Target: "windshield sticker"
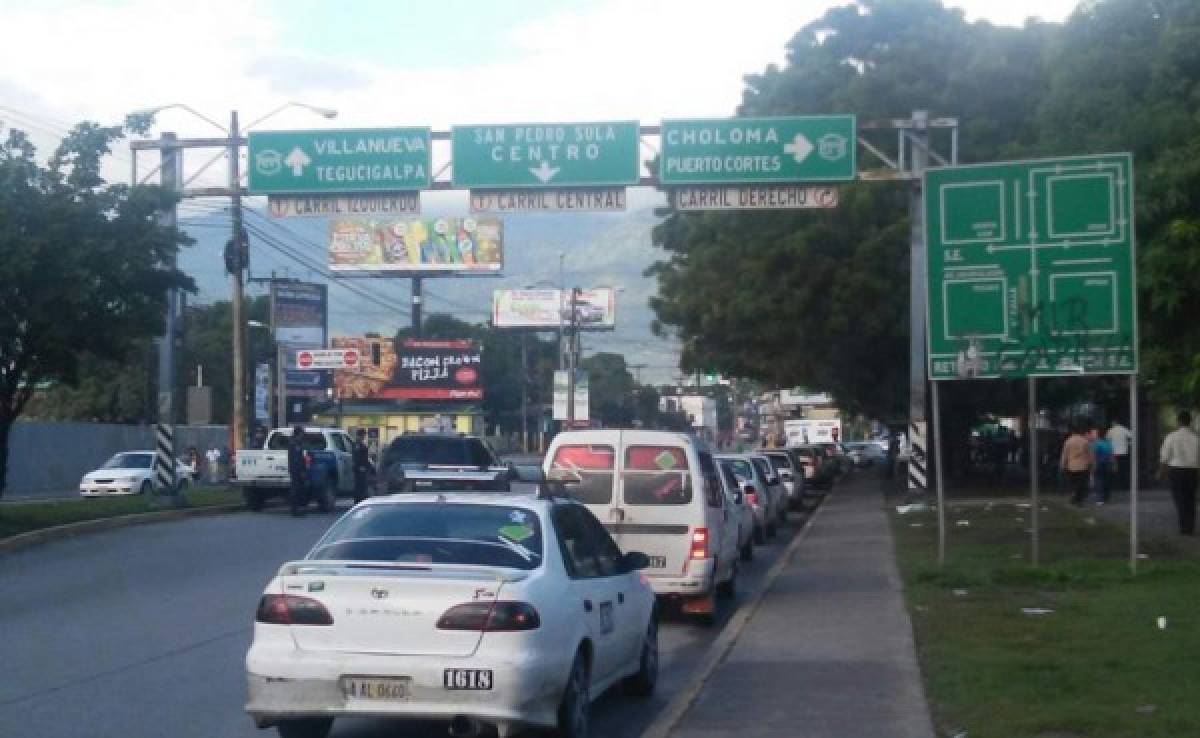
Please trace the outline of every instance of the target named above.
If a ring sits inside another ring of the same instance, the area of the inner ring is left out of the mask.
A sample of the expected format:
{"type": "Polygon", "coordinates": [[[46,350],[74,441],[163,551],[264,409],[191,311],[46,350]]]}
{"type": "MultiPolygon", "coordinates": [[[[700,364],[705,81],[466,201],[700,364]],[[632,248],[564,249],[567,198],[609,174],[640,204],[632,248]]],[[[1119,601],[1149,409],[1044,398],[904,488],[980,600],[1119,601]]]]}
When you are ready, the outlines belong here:
{"type": "Polygon", "coordinates": [[[504,526],[498,530],[498,535],[513,542],[520,543],[534,536],[534,531],[530,526],[522,524],[513,524],[504,526]]]}
{"type": "Polygon", "coordinates": [[[514,510],[509,513],[509,519],[514,523],[523,523],[527,520],[527,515],[524,511],[518,510],[514,510]]]}
{"type": "Polygon", "coordinates": [[[659,469],[668,470],[674,468],[676,464],[675,455],[664,449],[661,453],[656,456],[654,460],[659,469]]]}

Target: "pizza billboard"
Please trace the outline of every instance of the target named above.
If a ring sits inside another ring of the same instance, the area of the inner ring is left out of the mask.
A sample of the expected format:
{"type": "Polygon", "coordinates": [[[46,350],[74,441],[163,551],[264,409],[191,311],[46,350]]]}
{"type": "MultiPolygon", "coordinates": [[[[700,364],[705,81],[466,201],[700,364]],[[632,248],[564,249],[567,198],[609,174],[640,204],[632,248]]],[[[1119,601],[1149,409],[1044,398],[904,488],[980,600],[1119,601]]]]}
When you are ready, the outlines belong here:
{"type": "Polygon", "coordinates": [[[440,340],[409,339],[397,346],[393,340],[367,337],[335,337],[331,343],[334,349],[357,349],[361,358],[357,367],[334,371],[334,385],[339,399],[433,400],[483,400],[482,354],[479,342],[468,339],[440,340]]]}
{"type": "MultiPolygon", "coordinates": [[[[554,329],[571,323],[571,290],[547,289],[505,289],[493,291],[493,326],[501,328],[521,328],[554,329]]],[[[612,330],[615,326],[615,290],[610,287],[577,290],[575,301],[576,323],[581,330],[612,330]]]]}
{"type": "Polygon", "coordinates": [[[331,270],[338,272],[409,274],[439,273],[480,274],[498,273],[503,268],[503,225],[498,218],[453,218],[331,219],[329,229],[329,262],[331,270]]]}

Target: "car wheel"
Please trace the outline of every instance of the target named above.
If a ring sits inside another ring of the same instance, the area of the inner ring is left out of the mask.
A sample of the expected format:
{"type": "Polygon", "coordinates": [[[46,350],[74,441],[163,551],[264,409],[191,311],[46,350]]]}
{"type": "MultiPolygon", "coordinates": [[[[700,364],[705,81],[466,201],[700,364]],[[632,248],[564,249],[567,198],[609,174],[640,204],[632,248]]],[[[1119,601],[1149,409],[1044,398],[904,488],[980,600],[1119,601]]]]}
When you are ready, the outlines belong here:
{"type": "Polygon", "coordinates": [[[754,557],[753,540],[748,540],[741,549],[740,552],[740,559],[745,562],[749,562],[753,560],[754,557]]]}
{"type": "Polygon", "coordinates": [[[153,486],[150,480],[143,481],[138,490],[138,494],[145,496],[150,495],[153,491],[153,486]]]}
{"type": "Polygon", "coordinates": [[[253,487],[247,487],[243,489],[243,498],[248,510],[255,512],[259,512],[263,509],[265,501],[262,491],[253,487]]]}
{"type": "Polygon", "coordinates": [[[657,620],[653,612],[645,634],[641,651],[638,672],[626,679],[623,684],[626,693],[633,696],[648,697],[654,694],[656,687],[658,675],[659,655],[658,651],[657,620]]]}
{"type": "Polygon", "coordinates": [[[336,482],[333,480],[326,480],[318,492],[317,497],[317,505],[319,510],[323,513],[328,513],[334,511],[336,503],[336,482]]]}
{"type": "Polygon", "coordinates": [[[736,594],[736,581],[738,573],[738,569],[735,562],[729,579],[723,582],[718,583],[716,590],[718,596],[726,599],[731,598],[736,594]]]}
{"type": "Polygon", "coordinates": [[[586,738],[589,732],[590,702],[590,681],[586,659],[581,649],[576,655],[571,671],[558,711],[558,723],[554,732],[555,738],[586,738]]]}
{"type": "Polygon", "coordinates": [[[324,738],[329,734],[333,721],[332,717],[286,719],[280,721],[276,727],[281,738],[324,738]]]}
{"type": "Polygon", "coordinates": [[[760,545],[765,543],[765,537],[763,529],[761,526],[756,525],[754,529],[753,542],[760,545]]]}

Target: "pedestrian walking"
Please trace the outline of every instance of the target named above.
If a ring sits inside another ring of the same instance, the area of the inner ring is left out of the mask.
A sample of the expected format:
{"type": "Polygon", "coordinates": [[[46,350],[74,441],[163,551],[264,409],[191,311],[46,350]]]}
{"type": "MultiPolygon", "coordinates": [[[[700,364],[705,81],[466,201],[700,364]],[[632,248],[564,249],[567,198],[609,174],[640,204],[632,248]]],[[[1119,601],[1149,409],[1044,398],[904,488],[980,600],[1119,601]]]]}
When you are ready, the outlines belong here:
{"type": "Polygon", "coordinates": [[[1088,493],[1091,471],[1094,466],[1094,458],[1088,438],[1084,435],[1080,426],[1076,424],[1063,444],[1060,460],[1060,467],[1066,478],[1068,489],[1071,493],[1070,502],[1078,507],[1082,505],[1088,493]]]}
{"type": "Polygon", "coordinates": [[[1181,535],[1195,536],[1197,470],[1200,465],[1200,438],[1191,427],[1192,417],[1190,412],[1182,411],[1177,416],[1179,427],[1164,439],[1160,452],[1159,477],[1169,482],[1177,514],[1181,535]]]}
{"type": "Polygon", "coordinates": [[[1130,453],[1133,437],[1130,429],[1121,423],[1119,419],[1114,419],[1106,433],[1107,440],[1111,443],[1116,466],[1115,485],[1121,489],[1129,489],[1131,484],[1130,453]]]}
{"type": "Polygon", "coordinates": [[[307,504],[307,467],[303,442],[304,430],[302,426],[296,425],[293,429],[287,448],[288,468],[290,484],[289,497],[289,502],[291,514],[296,517],[302,517],[305,513],[304,508],[307,504]]]}
{"type": "Polygon", "coordinates": [[[214,443],[206,452],[205,457],[207,464],[207,471],[208,479],[211,484],[215,484],[219,483],[219,468],[221,452],[214,443]]]}
{"type": "Polygon", "coordinates": [[[361,428],[356,431],[356,436],[352,451],[354,482],[354,498],[356,503],[365,499],[368,495],[368,478],[372,470],[369,448],[366,443],[366,430],[361,428]]]}
{"type": "Polygon", "coordinates": [[[1114,456],[1111,442],[1101,432],[1101,427],[1092,427],[1088,433],[1094,464],[1092,471],[1092,487],[1096,506],[1101,506],[1107,503],[1109,499],[1114,468],[1114,456]]]}

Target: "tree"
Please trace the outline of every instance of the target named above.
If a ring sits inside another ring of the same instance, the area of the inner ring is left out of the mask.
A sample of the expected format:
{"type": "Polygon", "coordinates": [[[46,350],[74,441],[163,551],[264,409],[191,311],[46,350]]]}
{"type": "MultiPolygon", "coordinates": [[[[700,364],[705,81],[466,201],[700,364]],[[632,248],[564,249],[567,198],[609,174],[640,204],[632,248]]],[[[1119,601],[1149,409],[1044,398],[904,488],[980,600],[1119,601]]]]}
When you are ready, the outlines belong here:
{"type": "Polygon", "coordinates": [[[589,415],[592,420],[598,421],[607,427],[630,427],[635,416],[634,393],[634,380],[628,369],[623,355],[609,352],[600,352],[585,358],[580,363],[580,367],[588,373],[589,393],[589,415]]]}
{"type": "MultiPolygon", "coordinates": [[[[126,132],[127,126],[106,127],[83,122],[73,128],[44,166],[37,161],[35,148],[21,131],[10,129],[0,148],[0,494],[6,483],[8,438],[12,426],[42,382],[78,383],[82,358],[91,355],[123,360],[132,356],[145,339],[161,333],[169,288],[193,289],[193,282],[173,266],[175,253],[191,240],[177,229],[160,225],[154,216],[172,203],[173,195],[156,187],[134,187],[104,182],[100,170],[103,159],[126,132]]],[[[127,130],[144,130],[144,121],[130,121],[127,130]]]]}
{"type": "MultiPolygon", "coordinates": [[[[180,389],[189,384],[195,384],[198,367],[202,367],[204,384],[212,388],[213,422],[222,424],[229,423],[232,410],[232,303],[226,300],[207,305],[189,306],[184,315],[184,336],[179,375],[180,389]]],[[[257,363],[275,364],[276,359],[273,338],[267,329],[247,328],[247,365],[250,372],[257,363]]],[[[243,314],[245,319],[265,323],[269,321],[270,299],[267,295],[244,299],[243,314]]]]}

